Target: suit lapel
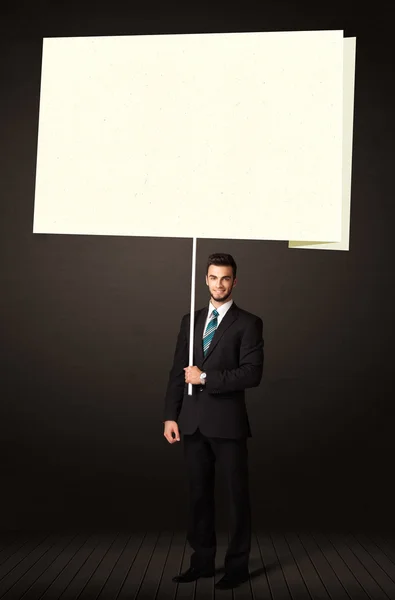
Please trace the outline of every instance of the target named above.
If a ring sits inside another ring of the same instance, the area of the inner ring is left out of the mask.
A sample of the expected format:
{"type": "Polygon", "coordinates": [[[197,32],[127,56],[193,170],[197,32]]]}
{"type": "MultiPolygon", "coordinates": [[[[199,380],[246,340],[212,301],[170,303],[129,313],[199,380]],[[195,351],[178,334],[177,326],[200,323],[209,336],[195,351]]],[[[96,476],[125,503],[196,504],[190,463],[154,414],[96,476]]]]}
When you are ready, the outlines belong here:
{"type": "Polygon", "coordinates": [[[194,354],[195,358],[194,365],[201,365],[204,359],[202,342],[204,326],[207,317],[208,311],[207,307],[200,311],[195,323],[194,334],[194,354]]]}
{"type": "Polygon", "coordinates": [[[202,340],[204,331],[204,327],[208,312],[208,308],[202,309],[196,321],[194,336],[194,344],[195,364],[203,364],[204,361],[208,359],[226,330],[227,330],[238,317],[238,309],[234,301],[233,304],[227,312],[216,330],[208,350],[206,357],[204,358],[202,340]]]}

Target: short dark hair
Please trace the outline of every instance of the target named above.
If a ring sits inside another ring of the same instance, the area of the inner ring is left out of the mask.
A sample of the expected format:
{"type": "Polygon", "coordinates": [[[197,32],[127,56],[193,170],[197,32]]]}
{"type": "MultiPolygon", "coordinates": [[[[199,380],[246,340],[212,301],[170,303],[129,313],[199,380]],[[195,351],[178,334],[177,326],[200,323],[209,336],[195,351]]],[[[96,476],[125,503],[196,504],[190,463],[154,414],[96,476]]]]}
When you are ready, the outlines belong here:
{"type": "Polygon", "coordinates": [[[210,265],[223,266],[231,266],[233,271],[233,276],[235,280],[236,277],[237,267],[236,263],[234,259],[230,254],[222,253],[217,253],[209,255],[206,270],[206,275],[210,265]]]}

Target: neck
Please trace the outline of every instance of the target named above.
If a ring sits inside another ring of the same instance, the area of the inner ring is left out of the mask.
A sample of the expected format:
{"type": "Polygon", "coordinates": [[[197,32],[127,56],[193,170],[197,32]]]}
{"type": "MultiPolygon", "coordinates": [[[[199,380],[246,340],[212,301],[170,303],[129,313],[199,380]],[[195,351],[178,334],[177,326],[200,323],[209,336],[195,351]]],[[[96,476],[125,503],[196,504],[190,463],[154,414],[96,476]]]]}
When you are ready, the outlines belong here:
{"type": "Polygon", "coordinates": [[[225,300],[221,302],[222,301],[217,301],[212,298],[211,299],[211,303],[215,308],[219,308],[220,307],[231,300],[232,300],[232,297],[230,296],[225,300]]]}

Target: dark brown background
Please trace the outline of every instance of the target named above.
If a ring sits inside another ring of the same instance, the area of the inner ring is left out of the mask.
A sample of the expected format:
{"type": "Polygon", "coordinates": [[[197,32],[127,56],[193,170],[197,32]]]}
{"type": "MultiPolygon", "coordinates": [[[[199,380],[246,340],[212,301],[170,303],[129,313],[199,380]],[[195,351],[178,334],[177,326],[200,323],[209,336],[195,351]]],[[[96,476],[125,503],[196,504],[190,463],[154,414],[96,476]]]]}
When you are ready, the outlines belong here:
{"type": "MultiPolygon", "coordinates": [[[[164,393],[181,316],[190,310],[191,239],[32,235],[42,40],[46,36],[58,36],[322,29],[345,29],[345,36],[357,36],[357,58],[352,189],[351,244],[350,252],[290,250],[285,242],[198,240],[196,305],[203,306],[208,300],[204,278],[207,255],[218,250],[232,253],[238,265],[239,284],[233,297],[240,306],[263,317],[266,357],[262,386],[249,392],[247,401],[253,434],[249,447],[254,520],[257,525],[392,528],[394,496],[392,489],[394,454],[392,409],[393,399],[393,224],[394,104],[390,18],[384,3],[353,11],[350,3],[267,2],[254,5],[242,4],[233,12],[190,5],[178,10],[144,3],[43,2],[3,3],[0,12],[1,56],[0,302],[1,436],[1,495],[0,528],[151,526],[164,527],[185,523],[186,487],[181,445],[170,446],[163,437],[162,414],[164,393]]],[[[220,484],[218,488],[220,507],[225,499],[220,484]]]]}

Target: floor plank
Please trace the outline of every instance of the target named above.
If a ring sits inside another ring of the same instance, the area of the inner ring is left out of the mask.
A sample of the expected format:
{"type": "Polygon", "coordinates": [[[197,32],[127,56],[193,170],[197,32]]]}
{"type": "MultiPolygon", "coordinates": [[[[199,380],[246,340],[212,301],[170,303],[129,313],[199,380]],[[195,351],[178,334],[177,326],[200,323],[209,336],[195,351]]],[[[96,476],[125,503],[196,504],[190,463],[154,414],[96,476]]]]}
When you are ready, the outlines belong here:
{"type": "Polygon", "coordinates": [[[9,551],[5,553],[4,559],[0,567],[0,581],[2,581],[17,565],[23,561],[36,546],[47,537],[47,534],[38,534],[26,537],[26,541],[19,544],[19,542],[13,544],[9,551]]]}
{"type": "Polygon", "coordinates": [[[73,537],[71,541],[55,559],[37,579],[25,593],[22,600],[37,600],[43,596],[56,579],[67,566],[72,559],[85,542],[88,536],[85,534],[81,534],[73,537]]]}
{"type": "MultiPolygon", "coordinates": [[[[22,534],[11,541],[8,537],[2,545],[2,549],[0,552],[0,567],[14,554],[19,550],[28,542],[28,537],[22,534]]],[[[0,580],[3,574],[0,568],[0,580]]]]}
{"type": "Polygon", "coordinates": [[[224,575],[224,560],[229,541],[229,532],[217,531],[216,576],[184,584],[176,584],[171,578],[189,567],[192,550],[187,542],[185,531],[165,531],[92,533],[77,532],[0,534],[0,600],[251,600],[395,600],[395,543],[392,537],[371,533],[327,533],[303,531],[283,532],[253,532],[249,568],[250,580],[231,590],[216,590],[214,584],[224,575]]]}
{"type": "Polygon", "coordinates": [[[22,577],[26,571],[32,567],[41,557],[55,542],[57,536],[49,535],[40,540],[36,538],[24,545],[5,562],[0,569],[0,597],[4,596],[16,583],[22,577]]]}
{"type": "Polygon", "coordinates": [[[157,595],[153,600],[175,600],[178,587],[178,584],[172,581],[172,578],[176,575],[180,574],[182,570],[183,558],[186,545],[186,534],[183,532],[173,532],[171,539],[169,548],[161,575],[160,586],[158,590],[157,595]]]}
{"type": "Polygon", "coordinates": [[[346,591],[331,565],[312,536],[307,533],[298,534],[299,539],[316,570],[331,600],[349,600],[349,596],[346,591]]]}
{"type": "Polygon", "coordinates": [[[372,600],[388,600],[388,596],[376,580],[373,574],[365,567],[363,563],[353,551],[347,543],[348,536],[341,536],[338,534],[330,534],[328,537],[334,547],[352,572],[357,574],[357,577],[360,584],[372,600]]]}
{"type": "Polygon", "coordinates": [[[156,544],[155,549],[147,568],[144,579],[136,596],[138,599],[147,598],[155,599],[157,596],[170,546],[172,538],[172,532],[168,531],[160,532],[160,534],[156,544]]]}
{"type": "Polygon", "coordinates": [[[12,554],[12,548],[19,548],[26,541],[26,537],[23,533],[16,532],[6,533],[1,536],[0,541],[0,566],[9,555],[11,551],[12,554]]]}
{"type": "Polygon", "coordinates": [[[78,597],[81,600],[96,600],[103,589],[118,561],[130,536],[126,534],[119,533],[113,541],[111,545],[106,552],[98,566],[92,574],[78,597]]]}
{"type": "Polygon", "coordinates": [[[261,534],[257,533],[257,538],[263,564],[267,574],[267,579],[272,598],[274,600],[292,600],[292,598],[281,565],[279,561],[270,534],[261,534]]]}
{"type": "Polygon", "coordinates": [[[395,543],[390,541],[386,539],[381,535],[375,535],[370,534],[370,537],[380,550],[386,555],[388,559],[395,563],[395,543]]]}
{"type": "Polygon", "coordinates": [[[43,552],[39,552],[37,547],[36,553],[30,553],[30,562],[26,564],[21,563],[13,572],[13,576],[14,582],[7,592],[2,596],[3,600],[17,600],[26,594],[30,589],[44,573],[47,573],[53,563],[75,536],[72,534],[66,534],[57,537],[49,538],[50,544],[43,552]]]}
{"type": "Polygon", "coordinates": [[[364,588],[358,580],[357,573],[353,574],[351,569],[343,559],[336,549],[329,541],[325,534],[314,533],[313,536],[327,560],[336,574],[351,600],[368,600],[370,598],[364,588]]]}
{"type": "Polygon", "coordinates": [[[330,596],[311,559],[305,548],[298,537],[295,533],[290,533],[284,536],[294,559],[298,569],[310,596],[314,593],[317,600],[330,600],[330,596]]]}
{"type": "Polygon", "coordinates": [[[356,534],[355,537],[359,542],[369,553],[391,579],[395,583],[395,555],[391,561],[390,556],[386,553],[373,541],[366,535],[360,534],[356,534]]]}
{"type": "Polygon", "coordinates": [[[111,600],[118,597],[119,594],[130,570],[134,563],[144,540],[146,534],[132,534],[128,533],[126,537],[126,542],[118,558],[115,562],[113,569],[110,574],[98,596],[98,599],[103,600],[111,600]]]}
{"type": "Polygon", "coordinates": [[[78,548],[64,567],[41,596],[39,596],[40,600],[57,600],[65,591],[73,580],[73,579],[96,549],[99,544],[102,537],[99,533],[94,535],[87,536],[82,545],[78,548]]]}
{"type": "Polygon", "coordinates": [[[251,586],[251,597],[255,600],[271,600],[272,597],[268,580],[268,576],[262,558],[256,533],[253,531],[251,543],[251,552],[250,556],[249,567],[251,586]]]}
{"type": "Polygon", "coordinates": [[[287,543],[284,535],[279,533],[273,533],[271,537],[278,561],[281,566],[289,591],[290,590],[293,600],[310,600],[309,593],[299,569],[291,552],[287,543]]]}
{"type": "Polygon", "coordinates": [[[349,535],[344,539],[347,545],[356,557],[374,579],[378,585],[389,598],[395,598],[395,584],[391,577],[383,567],[378,553],[373,551],[374,557],[369,551],[355,536],[349,535]]]}
{"type": "Polygon", "coordinates": [[[65,589],[59,597],[63,600],[74,600],[79,597],[97,569],[101,567],[101,564],[108,551],[114,542],[116,536],[112,533],[110,534],[103,534],[100,538],[97,545],[77,571],[65,589]]]}
{"type": "Polygon", "coordinates": [[[124,581],[118,596],[119,600],[130,600],[130,598],[138,598],[138,593],[142,584],[150,561],[154,552],[159,536],[158,532],[147,532],[140,547],[139,551],[134,560],[124,581]]]}

